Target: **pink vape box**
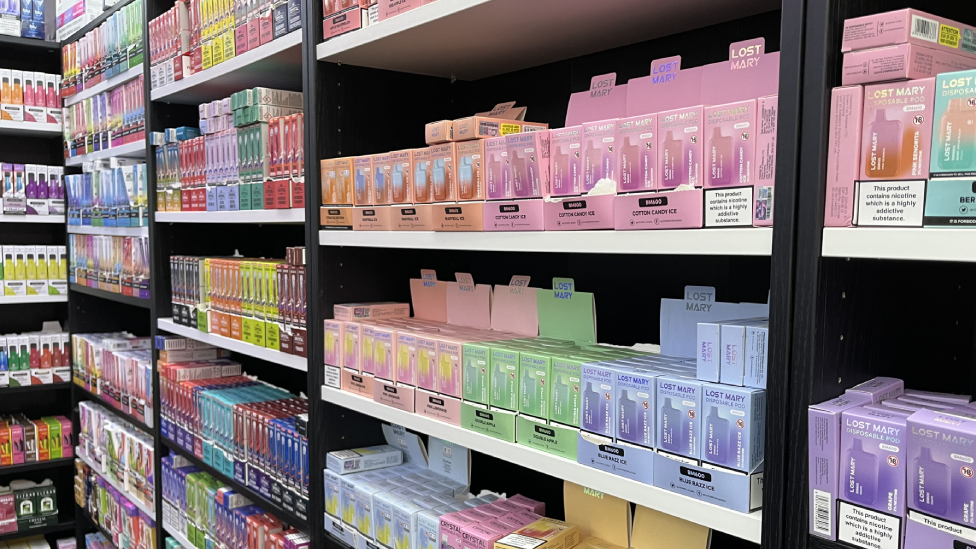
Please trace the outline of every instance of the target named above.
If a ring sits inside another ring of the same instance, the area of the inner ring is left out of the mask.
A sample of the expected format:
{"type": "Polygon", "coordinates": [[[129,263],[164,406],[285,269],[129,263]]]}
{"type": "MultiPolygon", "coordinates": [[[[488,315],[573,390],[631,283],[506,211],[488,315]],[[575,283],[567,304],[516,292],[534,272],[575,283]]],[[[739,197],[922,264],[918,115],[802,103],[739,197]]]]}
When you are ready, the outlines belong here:
{"type": "Polygon", "coordinates": [[[776,173],[776,161],[778,105],[778,95],[760,97],[757,101],[755,168],[754,226],[771,226],[773,222],[772,199],[776,173]]]}
{"type": "Polygon", "coordinates": [[[547,199],[543,205],[546,231],[612,229],[614,225],[614,194],[604,194],[575,197],[567,197],[560,199],[547,199]]]}
{"type": "Polygon", "coordinates": [[[492,232],[501,231],[545,231],[544,201],[540,199],[528,199],[526,200],[504,201],[491,201],[483,203],[483,221],[484,231],[492,232]]]}
{"type": "Polygon", "coordinates": [[[505,531],[500,531],[485,524],[476,524],[462,529],[462,540],[461,549],[493,549],[495,540],[496,541],[509,533],[505,531]]]}
{"type": "Polygon", "coordinates": [[[506,142],[511,174],[511,198],[517,199],[530,198],[541,198],[549,195],[550,179],[550,153],[549,130],[515,134],[506,136],[506,142]]]}
{"type": "Polygon", "coordinates": [[[341,352],[342,338],[342,328],[343,322],[334,320],[324,320],[325,343],[324,356],[324,364],[331,366],[340,367],[342,358],[341,352]]]}
{"type": "Polygon", "coordinates": [[[753,166],[755,159],[756,100],[748,100],[705,108],[706,125],[705,134],[708,138],[705,148],[705,188],[751,185],[753,178],[753,166]]]}
{"type": "Polygon", "coordinates": [[[437,390],[437,380],[436,376],[438,339],[436,333],[424,333],[418,334],[416,339],[418,356],[417,369],[415,376],[415,385],[422,388],[432,391],[437,390]]]}
{"type": "Polygon", "coordinates": [[[864,90],[863,86],[835,87],[831,93],[831,101],[827,151],[825,213],[825,227],[846,227],[852,225],[853,215],[855,182],[860,174],[860,151],[864,90]]]}
{"type": "Polygon", "coordinates": [[[963,37],[976,35],[976,28],[913,9],[898,10],[845,20],[841,51],[844,52],[907,43],[936,49],[947,52],[976,57],[976,53],[963,37]]]}
{"type": "Polygon", "coordinates": [[[842,85],[867,84],[877,82],[934,77],[941,73],[965,70],[976,68],[976,58],[911,44],[902,44],[867,50],[844,53],[842,73],[842,85]]]}
{"type": "Polygon", "coordinates": [[[545,512],[545,503],[531,499],[527,497],[518,494],[507,499],[508,502],[522,507],[526,510],[541,516],[544,516],[545,512]]]}
{"type": "Polygon", "coordinates": [[[932,139],[932,125],[935,91],[935,78],[924,79],[864,86],[864,104],[862,117],[860,179],[866,180],[928,179],[929,155],[932,139]]]}
{"type": "Polygon", "coordinates": [[[681,185],[692,185],[699,188],[703,185],[702,168],[703,106],[700,105],[658,113],[658,137],[659,183],[657,187],[661,190],[672,189],[681,185]]]}
{"type": "Polygon", "coordinates": [[[703,190],[699,188],[694,189],[666,191],[650,193],[616,195],[614,203],[614,230],[632,230],[701,228],[703,224],[703,190]]]}
{"type": "Polygon", "coordinates": [[[491,200],[503,200],[511,198],[511,166],[509,161],[508,148],[506,137],[484,139],[485,158],[486,199],[491,200]]]}
{"type": "Polygon", "coordinates": [[[396,383],[395,345],[396,339],[396,333],[395,329],[377,324],[372,326],[365,325],[367,330],[372,329],[373,345],[372,357],[373,367],[373,373],[376,378],[396,383]]]}
{"type": "Polygon", "coordinates": [[[611,119],[587,123],[583,124],[583,189],[584,193],[593,189],[600,180],[606,179],[616,182],[619,174],[619,151],[616,145],[616,129],[617,119],[611,119]]]}
{"type": "Polygon", "coordinates": [[[640,116],[618,119],[617,124],[616,146],[619,151],[619,175],[617,179],[617,192],[634,192],[653,191],[656,186],[656,148],[655,144],[657,125],[657,114],[649,114],[640,116]]]}
{"type": "Polygon", "coordinates": [[[550,130],[551,170],[552,187],[551,196],[574,196],[580,194],[582,187],[582,160],[581,156],[582,126],[571,126],[566,128],[550,130]]]}
{"type": "Polygon", "coordinates": [[[361,373],[360,354],[360,347],[359,342],[360,338],[361,326],[358,321],[343,321],[342,325],[340,350],[341,354],[341,366],[361,373]]]}
{"type": "Polygon", "coordinates": [[[394,302],[365,302],[363,303],[357,303],[337,304],[333,306],[333,315],[335,319],[344,321],[355,320],[372,319],[376,320],[383,319],[391,319],[408,318],[410,314],[410,304],[394,302]]]}
{"type": "Polygon", "coordinates": [[[362,28],[362,23],[367,10],[362,10],[358,6],[334,15],[326,15],[323,22],[323,36],[325,40],[362,28]]]}
{"type": "Polygon", "coordinates": [[[461,549],[462,545],[462,530],[472,526],[476,526],[479,522],[467,518],[459,512],[447,514],[442,515],[440,519],[440,532],[441,540],[440,545],[450,547],[454,549],[461,549]]]}

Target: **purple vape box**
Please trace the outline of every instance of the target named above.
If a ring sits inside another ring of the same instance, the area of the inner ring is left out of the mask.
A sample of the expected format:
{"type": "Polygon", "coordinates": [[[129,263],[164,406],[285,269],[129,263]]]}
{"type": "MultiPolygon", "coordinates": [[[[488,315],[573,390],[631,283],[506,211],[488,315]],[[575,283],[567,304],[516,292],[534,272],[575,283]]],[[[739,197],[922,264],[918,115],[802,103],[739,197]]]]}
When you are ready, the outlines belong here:
{"type": "Polygon", "coordinates": [[[882,403],[883,404],[865,404],[863,407],[866,409],[899,415],[901,415],[907,418],[914,412],[902,409],[891,407],[886,405],[882,403]]]}
{"type": "Polygon", "coordinates": [[[871,396],[871,403],[876,404],[886,400],[895,398],[904,394],[904,381],[899,379],[884,377],[878,377],[858,385],[847,390],[847,393],[862,393],[871,396]]]}
{"type": "Polygon", "coordinates": [[[700,459],[700,442],[702,419],[702,382],[676,375],[659,377],[657,383],[657,426],[657,449],[693,459],[700,459]]]}
{"type": "Polygon", "coordinates": [[[836,540],[836,527],[833,519],[838,493],[838,471],[840,455],[840,438],[842,413],[851,408],[870,403],[870,396],[862,393],[849,393],[823,403],[811,406],[808,411],[809,453],[809,485],[810,533],[827,539],[836,540]]]}
{"type": "Polygon", "coordinates": [[[843,430],[841,434],[840,490],[837,508],[837,536],[839,541],[862,547],[877,546],[877,528],[890,534],[893,540],[901,540],[904,529],[906,476],[907,420],[904,416],[855,407],[842,413],[843,430]],[[882,525],[875,528],[863,528],[866,523],[882,525]]]}
{"type": "Polygon", "coordinates": [[[970,395],[962,395],[942,393],[909,389],[904,390],[904,396],[908,397],[917,398],[959,406],[963,406],[969,404],[972,399],[970,395]]]}
{"type": "Polygon", "coordinates": [[[935,529],[941,529],[940,524],[947,521],[962,529],[969,539],[976,539],[976,517],[973,512],[976,495],[976,418],[922,409],[907,419],[908,431],[907,451],[909,496],[908,503],[913,519],[928,523],[935,529]],[[919,514],[927,515],[923,521],[919,514]]]}
{"type": "Polygon", "coordinates": [[[705,415],[702,421],[701,448],[701,458],[703,462],[748,473],[763,471],[766,400],[765,390],[706,383],[702,383],[703,403],[702,410],[705,415]]]}

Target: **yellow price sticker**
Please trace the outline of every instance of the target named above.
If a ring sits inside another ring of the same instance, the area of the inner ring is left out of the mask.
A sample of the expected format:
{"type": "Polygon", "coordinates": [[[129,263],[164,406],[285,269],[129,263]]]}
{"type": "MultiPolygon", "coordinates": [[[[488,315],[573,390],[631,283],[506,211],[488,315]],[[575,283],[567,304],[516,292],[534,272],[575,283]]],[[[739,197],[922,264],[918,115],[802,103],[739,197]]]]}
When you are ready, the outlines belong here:
{"type": "Polygon", "coordinates": [[[939,43],[946,46],[957,49],[959,48],[961,33],[960,29],[943,24],[940,25],[939,43]]]}

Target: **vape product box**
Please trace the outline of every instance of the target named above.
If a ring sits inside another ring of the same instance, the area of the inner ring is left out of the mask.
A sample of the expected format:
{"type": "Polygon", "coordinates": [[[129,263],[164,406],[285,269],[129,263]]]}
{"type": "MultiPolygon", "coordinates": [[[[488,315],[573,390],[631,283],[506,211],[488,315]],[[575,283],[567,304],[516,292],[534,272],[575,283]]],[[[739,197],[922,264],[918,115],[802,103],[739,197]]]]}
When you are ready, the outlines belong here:
{"type": "Polygon", "coordinates": [[[705,152],[706,174],[705,187],[710,188],[752,184],[755,158],[756,122],[756,100],[748,100],[723,105],[706,107],[705,112],[707,128],[705,132],[709,137],[705,152]]]}
{"type": "Polygon", "coordinates": [[[617,144],[617,119],[592,122],[583,124],[582,146],[583,150],[583,183],[582,190],[585,194],[595,187],[600,180],[608,180],[614,183],[612,188],[616,188],[619,175],[620,156],[617,144]]]}
{"type": "MultiPolygon", "coordinates": [[[[550,183],[550,144],[548,131],[535,131],[505,136],[511,168],[511,180],[512,198],[535,198],[548,196],[550,183]]],[[[460,176],[462,166],[458,165],[458,175],[460,176]]],[[[460,178],[457,185],[460,197],[460,178]]]]}
{"type": "Polygon", "coordinates": [[[841,48],[842,52],[854,51],[906,43],[936,49],[947,52],[976,57],[976,46],[972,41],[976,32],[976,28],[941,17],[912,9],[903,9],[845,20],[841,48]]]}
{"type": "Polygon", "coordinates": [[[837,540],[862,547],[870,545],[875,536],[872,532],[859,527],[866,513],[872,520],[882,522],[900,544],[904,528],[906,476],[906,452],[908,448],[907,423],[905,416],[856,407],[843,411],[842,418],[844,428],[841,434],[840,501],[837,508],[837,540]]]}
{"type": "Polygon", "coordinates": [[[410,316],[410,305],[407,303],[385,302],[374,302],[372,303],[360,303],[338,304],[333,306],[333,314],[335,319],[344,321],[361,320],[371,319],[372,320],[406,318],[410,316]]]}
{"type": "Polygon", "coordinates": [[[871,399],[871,402],[876,404],[886,400],[898,397],[904,394],[904,382],[900,379],[885,377],[877,377],[873,379],[855,386],[847,390],[847,393],[859,393],[868,395],[871,399]]]}
{"type": "Polygon", "coordinates": [[[848,393],[835,399],[810,407],[808,411],[809,453],[809,514],[810,533],[827,539],[836,540],[836,501],[842,488],[840,483],[841,465],[840,457],[842,422],[842,415],[845,411],[871,402],[870,396],[863,393],[848,393]]]}
{"type": "Polygon", "coordinates": [[[327,457],[327,467],[333,471],[342,475],[389,467],[402,463],[402,452],[390,446],[383,445],[377,446],[330,452],[327,457]]]}
{"type": "Polygon", "coordinates": [[[543,517],[533,523],[519,529],[514,532],[503,537],[494,542],[494,549],[523,549],[528,546],[537,549],[571,549],[578,544],[580,537],[578,526],[554,519],[543,517]]]}
{"type": "Polygon", "coordinates": [[[701,460],[709,464],[729,468],[751,474],[763,470],[764,450],[766,397],[762,389],[734,387],[704,382],[702,392],[703,410],[707,410],[703,423],[701,439],[701,460]]]}
{"type": "Polygon", "coordinates": [[[700,449],[702,402],[702,382],[674,375],[658,377],[657,382],[657,449],[697,461],[700,456],[700,449]]]}
{"type": "MultiPolygon", "coordinates": [[[[412,190],[413,199],[416,204],[428,203],[432,201],[432,174],[430,158],[430,148],[413,149],[412,190]]],[[[484,160],[482,157],[481,162],[482,170],[484,160]]]]}
{"type": "Polygon", "coordinates": [[[933,137],[930,173],[934,176],[976,176],[976,70],[965,71],[941,74],[936,79],[935,104],[933,122],[933,137]]]}
{"type": "MultiPolygon", "coordinates": [[[[582,138],[583,130],[582,126],[571,126],[566,128],[550,130],[551,170],[551,196],[572,196],[579,195],[582,191],[582,138]]],[[[637,164],[638,172],[641,165],[637,164]]],[[[634,122],[635,128],[639,122],[634,122]]],[[[638,119],[645,120],[646,116],[638,119]]],[[[629,156],[636,158],[633,154],[629,156]]]]}
{"type": "MultiPolygon", "coordinates": [[[[704,191],[700,188],[691,188],[686,190],[670,190],[653,193],[636,193],[620,194],[612,198],[613,202],[613,226],[615,230],[645,230],[691,228],[702,228],[705,219],[703,211],[704,201],[704,191]]],[[[745,207],[748,211],[748,202],[745,207]]]]}
{"type": "Polygon", "coordinates": [[[453,140],[453,121],[449,120],[443,120],[426,124],[425,129],[425,142],[430,145],[445,143],[453,140]]]}
{"type": "Polygon", "coordinates": [[[659,374],[636,368],[632,370],[622,370],[617,372],[615,381],[616,421],[616,437],[619,442],[625,442],[652,449],[655,444],[656,423],[655,418],[657,389],[656,384],[659,374]]]}
{"type": "Polygon", "coordinates": [[[976,57],[961,55],[912,44],[901,44],[880,48],[844,53],[842,72],[842,85],[869,84],[877,82],[930,78],[942,73],[966,70],[976,68],[976,57]]]}
{"type": "Polygon", "coordinates": [[[924,79],[865,86],[861,149],[860,180],[876,180],[927,179],[929,162],[927,156],[931,145],[933,101],[935,93],[935,78],[924,79]]]}
{"type": "Polygon", "coordinates": [[[658,189],[670,189],[683,185],[702,186],[704,182],[702,173],[703,135],[703,106],[696,106],[658,113],[658,189]]]}
{"type": "MultiPolygon", "coordinates": [[[[520,120],[511,120],[478,115],[454,120],[451,126],[452,141],[463,141],[475,139],[484,139],[505,136],[512,134],[544,130],[548,129],[548,125],[543,123],[527,123],[520,120]]],[[[517,108],[513,110],[525,110],[517,108]]]]}
{"type": "Polygon", "coordinates": [[[486,198],[490,200],[500,200],[509,199],[513,196],[511,186],[511,168],[506,137],[484,139],[485,164],[486,198]]]}
{"type": "Polygon", "coordinates": [[[431,202],[456,202],[457,198],[456,169],[457,147],[456,143],[445,143],[443,144],[433,145],[429,148],[430,154],[431,186],[431,202]]]}
{"type": "Polygon", "coordinates": [[[759,97],[757,101],[757,112],[756,127],[754,133],[756,137],[755,151],[754,206],[754,226],[771,226],[773,221],[773,197],[775,181],[776,149],[776,142],[778,111],[778,95],[759,97]]]}
{"type": "MultiPolygon", "coordinates": [[[[458,143],[456,147],[457,157],[457,201],[477,201],[485,199],[485,152],[484,147],[485,141],[480,139],[458,143]]],[[[417,187],[421,184],[421,174],[415,174],[417,187]]],[[[429,152],[421,154],[422,158],[426,157],[429,162],[429,152]]],[[[430,176],[429,172],[422,175],[424,180],[430,176]]]]}
{"type": "Polygon", "coordinates": [[[582,397],[580,425],[581,430],[605,437],[614,438],[616,429],[615,412],[616,408],[614,400],[615,394],[615,381],[617,369],[606,364],[594,363],[583,363],[581,367],[583,392],[582,397]]]}
{"type": "Polygon", "coordinates": [[[393,204],[411,204],[413,201],[413,188],[412,169],[413,165],[412,150],[409,149],[390,153],[390,163],[389,186],[391,190],[390,199],[393,204]]]}
{"type": "Polygon", "coordinates": [[[747,335],[749,322],[731,321],[722,323],[721,332],[720,363],[721,361],[720,382],[728,385],[743,386],[745,381],[747,365],[747,335]]]}
{"type": "Polygon", "coordinates": [[[825,208],[825,227],[846,227],[852,225],[854,212],[855,182],[860,174],[860,161],[862,118],[864,99],[864,88],[860,86],[834,88],[831,93],[831,101],[827,151],[827,174],[825,208]]]}
{"type": "Polygon", "coordinates": [[[618,119],[615,145],[619,150],[619,174],[617,178],[617,192],[630,192],[653,191],[656,187],[657,178],[656,167],[657,156],[656,145],[657,116],[653,114],[618,119]]]}
{"type": "Polygon", "coordinates": [[[766,389],[768,370],[768,343],[769,335],[768,322],[748,323],[746,328],[745,353],[745,368],[743,386],[766,389]]]}
{"type": "Polygon", "coordinates": [[[969,404],[973,399],[970,395],[961,395],[909,389],[905,389],[904,396],[909,397],[920,398],[932,401],[961,406],[969,404]]]}
{"type": "Polygon", "coordinates": [[[697,326],[696,362],[697,380],[719,383],[721,376],[722,353],[721,348],[721,323],[713,323],[699,322],[697,326]]]}

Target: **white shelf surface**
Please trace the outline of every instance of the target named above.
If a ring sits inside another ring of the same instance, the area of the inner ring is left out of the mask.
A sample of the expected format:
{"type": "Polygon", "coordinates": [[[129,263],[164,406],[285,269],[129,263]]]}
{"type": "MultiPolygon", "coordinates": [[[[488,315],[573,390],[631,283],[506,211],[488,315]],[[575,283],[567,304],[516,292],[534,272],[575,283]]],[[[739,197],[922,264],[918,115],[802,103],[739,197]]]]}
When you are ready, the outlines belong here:
{"type": "Polygon", "coordinates": [[[184,223],[244,224],[305,223],[305,208],[292,209],[253,210],[237,211],[209,212],[155,212],[155,222],[184,223]]]}
{"type": "Polygon", "coordinates": [[[33,223],[56,224],[65,224],[65,215],[49,215],[45,216],[37,215],[6,215],[0,214],[0,223],[33,223]]]}
{"type": "Polygon", "coordinates": [[[718,0],[688,0],[680,2],[661,0],[606,0],[597,3],[587,0],[438,0],[363,29],[347,33],[317,45],[317,60],[419,74],[473,80],[588,54],[777,9],[781,6],[770,0],[743,0],[736,2],[722,2],[718,0]]]}
{"type": "Polygon", "coordinates": [[[341,231],[321,230],[319,236],[320,245],[388,248],[448,249],[455,250],[545,252],[604,253],[635,254],[769,256],[772,248],[772,228],[750,228],[620,231],[482,232],[341,231]]]}
{"type": "Polygon", "coordinates": [[[115,479],[111,473],[107,471],[103,471],[101,464],[83,450],[81,446],[75,446],[75,454],[86,463],[110,484],[138,508],[149,516],[153,520],[155,520],[155,512],[154,508],[140,501],[127,491],[124,486],[115,479]]]}
{"type": "Polygon", "coordinates": [[[172,318],[159,318],[158,323],[159,328],[168,332],[206,343],[235,352],[302,371],[307,371],[307,358],[288,354],[233,339],[200,331],[194,328],[180,325],[173,322],[172,318]]]}
{"type": "Polygon", "coordinates": [[[83,155],[72,157],[65,160],[65,166],[81,166],[84,162],[105,159],[113,157],[145,158],[145,144],[144,139],[136,142],[126,144],[116,147],[83,155]]]}
{"type": "Polygon", "coordinates": [[[62,128],[61,124],[51,123],[23,122],[17,122],[4,120],[0,120],[0,135],[38,136],[45,137],[50,137],[62,135],[62,128]]]}
{"type": "Polygon", "coordinates": [[[229,96],[232,93],[248,88],[259,86],[298,91],[302,89],[301,45],[303,33],[297,30],[278,39],[225,61],[210,68],[157,89],[152,90],[151,97],[153,101],[183,104],[197,104],[229,96]]]}
{"type": "Polygon", "coordinates": [[[350,393],[328,387],[322,387],[322,400],[452,442],[476,451],[550,475],[605,492],[652,509],[754,542],[759,544],[761,536],[762,512],[758,511],[747,515],[608,473],[522,445],[506,442],[472,431],[424,416],[399,410],[350,393]]]}
{"type": "Polygon", "coordinates": [[[48,295],[14,296],[10,296],[0,295],[0,305],[11,304],[24,304],[47,303],[67,302],[67,295],[48,295]]]}
{"type": "Polygon", "coordinates": [[[111,227],[87,226],[67,225],[67,232],[70,234],[96,235],[132,236],[148,236],[148,227],[111,227]]]}
{"type": "Polygon", "coordinates": [[[850,228],[825,228],[823,234],[822,255],[827,257],[862,258],[932,261],[976,262],[976,228],[884,228],[852,227],[850,228]]]}
{"type": "Polygon", "coordinates": [[[120,74],[64,99],[64,106],[67,107],[75,104],[85,99],[89,98],[116,87],[138,77],[143,74],[143,65],[140,64],[120,74]]]}

